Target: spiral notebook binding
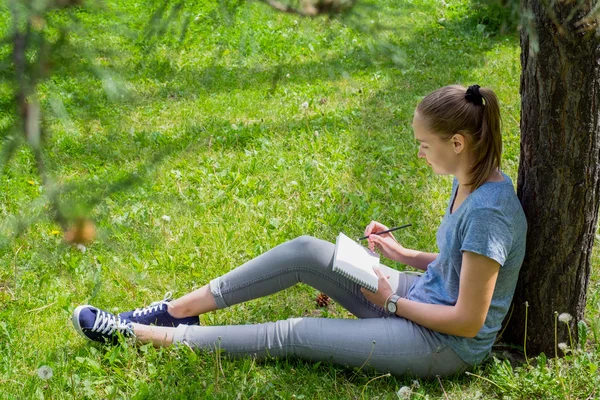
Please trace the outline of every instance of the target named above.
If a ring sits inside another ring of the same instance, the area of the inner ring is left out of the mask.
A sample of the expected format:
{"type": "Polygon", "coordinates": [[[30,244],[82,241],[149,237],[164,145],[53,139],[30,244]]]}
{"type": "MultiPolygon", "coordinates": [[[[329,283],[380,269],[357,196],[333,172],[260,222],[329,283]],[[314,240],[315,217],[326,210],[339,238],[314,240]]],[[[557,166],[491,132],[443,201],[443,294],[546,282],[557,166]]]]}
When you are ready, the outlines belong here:
{"type": "Polygon", "coordinates": [[[347,278],[372,292],[376,292],[377,288],[362,280],[355,277],[346,271],[340,268],[336,268],[337,272],[341,274],[343,276],[347,278]]]}

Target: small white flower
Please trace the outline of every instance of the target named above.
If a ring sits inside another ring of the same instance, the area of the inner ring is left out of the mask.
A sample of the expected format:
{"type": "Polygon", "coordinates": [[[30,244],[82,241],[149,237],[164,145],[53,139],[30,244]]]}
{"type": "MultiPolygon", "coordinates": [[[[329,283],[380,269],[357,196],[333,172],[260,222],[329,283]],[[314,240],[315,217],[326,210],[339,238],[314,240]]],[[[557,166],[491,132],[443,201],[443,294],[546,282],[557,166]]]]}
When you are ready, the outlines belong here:
{"type": "Polygon", "coordinates": [[[304,101],[301,105],[302,108],[307,109],[309,105],[309,103],[305,101],[305,103],[304,101]]]}
{"type": "Polygon", "coordinates": [[[315,131],[314,134],[317,138],[319,135],[319,131],[315,131]]]}
{"type": "Polygon", "coordinates": [[[570,314],[566,313],[561,313],[558,317],[558,319],[559,321],[564,323],[567,324],[572,320],[572,316],[570,314]]]}
{"type": "Polygon", "coordinates": [[[412,387],[417,389],[420,388],[420,384],[418,380],[413,380],[412,385],[412,387]]]}
{"type": "Polygon", "coordinates": [[[239,127],[235,124],[231,124],[231,128],[234,130],[237,130],[238,128],[239,127]]]}
{"type": "Polygon", "coordinates": [[[566,343],[562,342],[558,344],[558,347],[561,351],[566,352],[568,349],[568,345],[566,343]]]}
{"type": "Polygon", "coordinates": [[[410,387],[404,386],[398,390],[397,395],[399,399],[410,399],[410,398],[412,394],[412,390],[410,387]]]}
{"type": "Polygon", "coordinates": [[[288,72],[286,75],[286,78],[290,78],[290,74],[288,72]]]}
{"type": "Polygon", "coordinates": [[[37,375],[43,380],[47,380],[53,377],[53,370],[49,366],[43,365],[45,366],[41,366],[37,371],[37,375]]]}
{"type": "Polygon", "coordinates": [[[162,220],[166,222],[170,222],[171,221],[171,217],[167,215],[163,215],[161,218],[162,220]]]}
{"type": "Polygon", "coordinates": [[[76,247],[80,252],[85,253],[87,249],[85,248],[87,247],[82,244],[77,244],[76,247]]]}

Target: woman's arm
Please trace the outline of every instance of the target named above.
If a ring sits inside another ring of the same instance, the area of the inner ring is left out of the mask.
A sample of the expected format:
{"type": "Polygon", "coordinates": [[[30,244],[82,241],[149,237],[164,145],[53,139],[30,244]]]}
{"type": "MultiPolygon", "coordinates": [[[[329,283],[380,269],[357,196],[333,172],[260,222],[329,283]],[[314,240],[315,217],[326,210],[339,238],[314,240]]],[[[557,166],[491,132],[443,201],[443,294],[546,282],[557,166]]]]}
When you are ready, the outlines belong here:
{"type": "Polygon", "coordinates": [[[380,235],[371,234],[368,239],[369,241],[369,246],[374,252],[375,248],[381,251],[382,255],[390,259],[415,268],[425,271],[430,263],[439,255],[436,253],[429,253],[405,248],[396,240],[394,236],[390,234],[380,235]]]}
{"type": "Polygon", "coordinates": [[[454,306],[446,306],[421,303],[404,299],[399,300],[397,306],[397,315],[411,320],[427,328],[443,333],[466,337],[475,337],[483,325],[487,315],[493,294],[500,266],[497,262],[487,257],[472,252],[464,252],[463,255],[460,279],[458,300],[454,306]]]}
{"type": "Polygon", "coordinates": [[[428,265],[436,259],[439,253],[430,253],[404,248],[402,248],[398,253],[398,257],[393,259],[394,260],[406,265],[422,270],[427,270],[428,265]]]}
{"type": "Polygon", "coordinates": [[[426,270],[428,265],[437,257],[437,253],[427,253],[405,248],[399,243],[391,233],[380,234],[374,234],[388,229],[388,227],[376,221],[371,221],[365,229],[365,236],[368,236],[368,246],[373,251],[377,248],[383,256],[390,259],[421,270],[426,270]]]}
{"type": "MultiPolygon", "coordinates": [[[[421,303],[402,298],[398,300],[396,314],[432,330],[458,336],[475,337],[482,327],[488,312],[495,286],[500,266],[497,262],[487,257],[471,252],[463,252],[458,300],[454,306],[449,306],[421,303]]],[[[386,300],[392,291],[387,279],[379,272],[379,289],[377,293],[372,293],[367,290],[363,289],[363,293],[367,299],[383,307],[386,300]]]]}

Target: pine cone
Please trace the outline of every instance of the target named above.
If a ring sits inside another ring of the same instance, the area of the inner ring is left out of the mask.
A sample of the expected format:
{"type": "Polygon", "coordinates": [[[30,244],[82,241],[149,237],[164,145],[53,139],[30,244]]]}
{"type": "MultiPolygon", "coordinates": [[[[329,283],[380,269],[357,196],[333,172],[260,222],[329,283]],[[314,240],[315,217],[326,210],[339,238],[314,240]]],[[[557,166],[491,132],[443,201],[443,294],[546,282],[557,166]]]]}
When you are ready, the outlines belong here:
{"type": "Polygon", "coordinates": [[[94,222],[88,219],[83,218],[79,217],[75,222],[64,234],[64,241],[71,244],[87,244],[91,242],[95,239],[96,233],[96,228],[94,222]]]}
{"type": "Polygon", "coordinates": [[[330,302],[330,298],[324,293],[320,293],[316,298],[316,303],[318,307],[326,307],[328,306],[330,302]]]}

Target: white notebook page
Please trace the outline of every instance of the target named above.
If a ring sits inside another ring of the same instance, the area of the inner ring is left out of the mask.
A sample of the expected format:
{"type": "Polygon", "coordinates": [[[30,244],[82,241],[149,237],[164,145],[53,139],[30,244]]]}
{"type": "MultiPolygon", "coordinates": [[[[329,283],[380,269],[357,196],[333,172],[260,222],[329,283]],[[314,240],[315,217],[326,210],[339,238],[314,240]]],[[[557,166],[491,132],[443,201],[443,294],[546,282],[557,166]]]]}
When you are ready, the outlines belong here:
{"type": "Polygon", "coordinates": [[[334,261],[334,267],[347,273],[356,278],[356,281],[363,282],[376,289],[378,278],[372,267],[379,265],[380,258],[378,254],[372,252],[368,249],[357,243],[341,232],[336,240],[336,249],[334,261]]]}

